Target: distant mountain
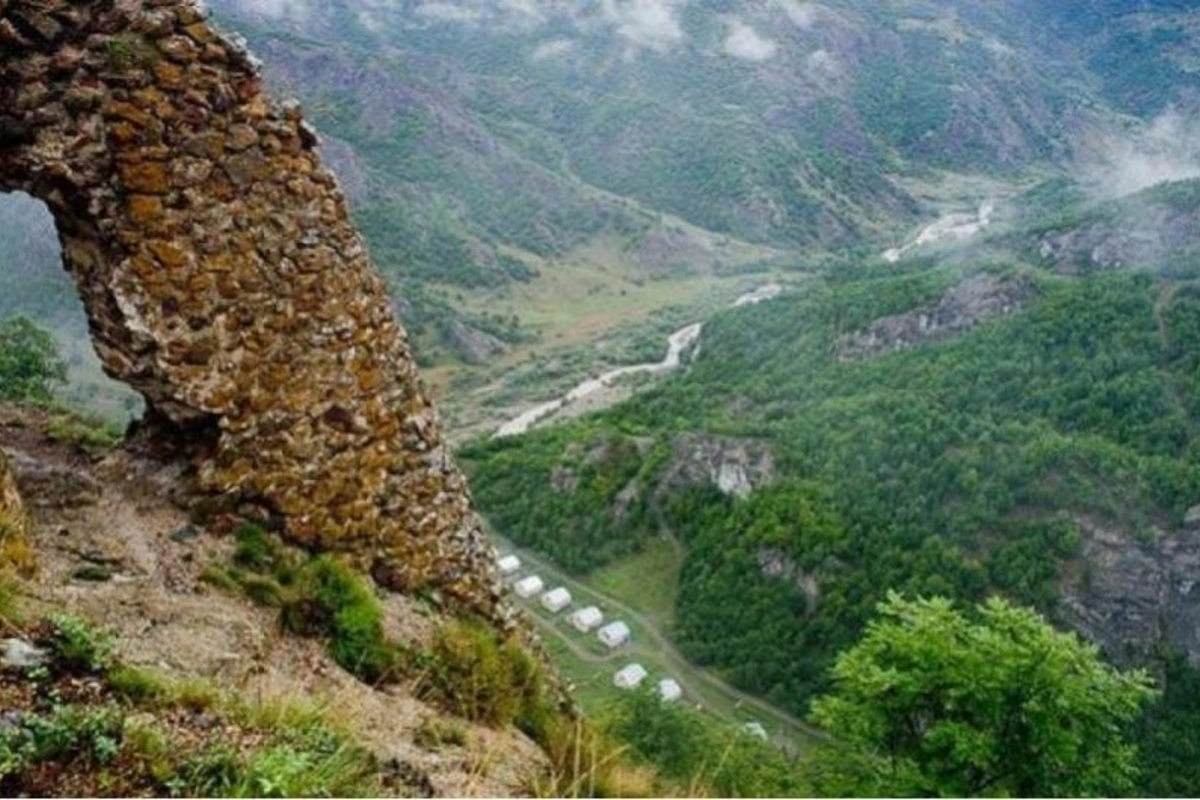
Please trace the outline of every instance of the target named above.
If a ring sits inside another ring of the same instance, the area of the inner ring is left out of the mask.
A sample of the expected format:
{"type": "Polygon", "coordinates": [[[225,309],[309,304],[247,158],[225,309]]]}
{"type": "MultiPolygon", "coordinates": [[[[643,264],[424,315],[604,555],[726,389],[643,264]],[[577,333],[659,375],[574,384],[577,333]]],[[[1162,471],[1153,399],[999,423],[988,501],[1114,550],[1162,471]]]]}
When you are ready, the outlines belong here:
{"type": "MultiPolygon", "coordinates": [[[[588,4],[561,0],[212,0],[216,20],[246,35],[278,89],[301,98],[323,134],[325,155],[341,178],[377,261],[389,276],[424,361],[466,351],[457,343],[487,335],[503,346],[533,335],[510,317],[471,310],[452,299],[464,290],[481,296],[530,283],[599,240],[635,275],[695,268],[687,262],[718,236],[784,253],[815,253],[894,239],[929,213],[930,189],[945,172],[980,174],[1002,180],[1071,170],[1165,109],[1186,114],[1197,98],[1195,35],[1200,16],[1184,2],[1078,0],[1062,3],[982,3],[963,0],[826,0],[606,0],[588,4]],[[664,239],[681,257],[661,258],[664,239]]],[[[11,228],[0,205],[0,236],[11,228]]]]}

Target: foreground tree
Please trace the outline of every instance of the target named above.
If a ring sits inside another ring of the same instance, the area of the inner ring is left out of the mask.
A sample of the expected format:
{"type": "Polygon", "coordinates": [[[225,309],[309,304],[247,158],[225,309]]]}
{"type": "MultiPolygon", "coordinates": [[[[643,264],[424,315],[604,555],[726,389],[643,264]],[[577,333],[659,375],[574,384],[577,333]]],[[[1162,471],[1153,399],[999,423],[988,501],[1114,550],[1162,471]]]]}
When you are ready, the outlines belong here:
{"type": "Polygon", "coordinates": [[[0,401],[26,401],[45,402],[51,399],[54,386],[65,382],[67,376],[66,365],[59,356],[53,336],[23,316],[14,316],[0,320],[0,401]]]}
{"type": "Polygon", "coordinates": [[[814,782],[824,792],[849,795],[994,796],[1054,796],[1111,795],[1129,789],[1134,775],[1135,748],[1126,740],[1127,726],[1155,693],[1145,671],[1121,672],[1102,662],[1095,648],[1050,627],[1039,614],[994,597],[965,615],[943,598],[907,600],[892,592],[860,642],[840,656],[833,670],[834,690],[813,703],[812,718],[840,742],[812,761],[814,782]]]}

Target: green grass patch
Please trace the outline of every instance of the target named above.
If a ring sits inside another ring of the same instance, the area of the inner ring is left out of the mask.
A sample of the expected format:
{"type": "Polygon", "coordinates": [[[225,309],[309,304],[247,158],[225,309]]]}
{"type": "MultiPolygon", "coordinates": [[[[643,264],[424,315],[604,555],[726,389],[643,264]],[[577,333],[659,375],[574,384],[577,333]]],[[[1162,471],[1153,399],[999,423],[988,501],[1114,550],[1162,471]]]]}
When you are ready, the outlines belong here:
{"type": "Polygon", "coordinates": [[[96,417],[65,410],[55,414],[44,424],[43,433],[52,441],[73,446],[90,453],[102,452],[116,445],[122,438],[122,432],[118,424],[96,417]]]}
{"type": "Polygon", "coordinates": [[[34,641],[48,653],[48,662],[22,671],[7,671],[2,681],[9,686],[27,681],[35,689],[10,695],[20,701],[0,730],[0,796],[200,796],[205,797],[380,796],[386,786],[377,759],[329,721],[321,709],[289,702],[250,702],[239,696],[225,696],[210,683],[199,681],[172,682],[159,675],[123,664],[114,655],[109,635],[80,618],[56,614],[19,634],[34,641]],[[179,737],[180,728],[193,724],[199,711],[220,726],[221,736],[179,737]],[[77,677],[87,674],[86,689],[77,677]]]}
{"type": "Polygon", "coordinates": [[[433,702],[462,717],[494,726],[514,724],[541,742],[558,712],[539,664],[517,640],[501,636],[487,624],[472,620],[453,620],[438,629],[415,688],[418,697],[433,702]]]}
{"type": "Polygon", "coordinates": [[[384,636],[382,607],[365,580],[328,554],[309,561],[298,570],[293,581],[282,591],[282,622],[287,629],[306,635],[326,636],[330,653],[337,663],[367,682],[376,682],[393,677],[405,662],[405,650],[384,636]]]}
{"type": "Polygon", "coordinates": [[[674,607],[679,585],[679,577],[685,555],[682,548],[674,541],[662,537],[648,540],[640,552],[599,569],[586,578],[585,582],[644,615],[663,631],[669,631],[674,621],[674,607]]]}
{"type": "Polygon", "coordinates": [[[383,610],[368,580],[329,554],[309,558],[284,546],[280,539],[257,525],[246,522],[234,531],[236,546],[229,564],[208,564],[201,576],[209,584],[244,594],[259,604],[279,608],[281,625],[296,634],[324,638],[331,656],[338,664],[362,680],[371,683],[395,679],[405,669],[409,661],[405,648],[385,637],[383,629],[383,610]]]}

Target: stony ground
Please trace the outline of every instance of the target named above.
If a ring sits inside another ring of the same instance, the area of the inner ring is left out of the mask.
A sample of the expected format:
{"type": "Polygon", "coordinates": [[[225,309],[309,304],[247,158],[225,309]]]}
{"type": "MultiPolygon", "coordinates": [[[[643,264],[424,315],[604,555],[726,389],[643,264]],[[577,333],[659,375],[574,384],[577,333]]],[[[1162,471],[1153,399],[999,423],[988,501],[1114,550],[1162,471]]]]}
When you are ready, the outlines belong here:
{"type": "MultiPolygon", "coordinates": [[[[277,612],[205,584],[199,577],[205,566],[228,557],[232,539],[199,529],[167,497],[178,476],[157,463],[117,449],[97,458],[78,446],[53,442],[43,432],[49,417],[44,412],[0,409],[0,444],[9,455],[34,526],[33,541],[40,563],[39,575],[25,584],[31,611],[66,611],[88,619],[113,633],[119,658],[132,665],[151,667],[173,678],[205,678],[252,698],[301,697],[327,706],[332,717],[349,729],[382,760],[411,765],[412,787],[441,796],[511,796],[527,793],[546,763],[543,751],[516,730],[497,731],[456,719],[451,723],[467,730],[465,745],[428,748],[414,742],[415,730],[444,714],[412,697],[403,685],[374,690],[336,666],[318,641],[298,638],[279,630],[277,612]]],[[[433,611],[412,600],[393,594],[387,598],[389,634],[416,645],[427,639],[438,620],[433,611]]]]}

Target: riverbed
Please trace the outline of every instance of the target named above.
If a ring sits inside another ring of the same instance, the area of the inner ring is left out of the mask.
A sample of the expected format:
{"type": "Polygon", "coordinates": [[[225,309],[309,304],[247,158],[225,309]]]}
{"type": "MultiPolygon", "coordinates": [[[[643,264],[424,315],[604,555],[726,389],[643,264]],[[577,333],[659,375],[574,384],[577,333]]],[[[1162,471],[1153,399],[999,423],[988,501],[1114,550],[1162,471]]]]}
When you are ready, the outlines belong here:
{"type": "MultiPolygon", "coordinates": [[[[660,374],[679,368],[685,353],[693,350],[698,345],[703,323],[693,322],[674,331],[667,338],[667,351],[662,361],[623,366],[608,371],[596,377],[585,380],[559,398],[536,405],[500,426],[493,434],[493,438],[516,435],[526,432],[533,426],[569,406],[582,404],[586,401],[595,400],[605,389],[611,389],[616,382],[628,376],[638,374],[660,374]]],[[[731,303],[731,307],[741,307],[755,304],[777,296],[782,292],[782,286],[776,283],[769,283],[741,295],[731,303]]],[[[589,404],[590,409],[609,404],[621,398],[611,398],[611,402],[589,404]]]]}

